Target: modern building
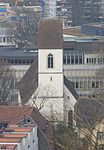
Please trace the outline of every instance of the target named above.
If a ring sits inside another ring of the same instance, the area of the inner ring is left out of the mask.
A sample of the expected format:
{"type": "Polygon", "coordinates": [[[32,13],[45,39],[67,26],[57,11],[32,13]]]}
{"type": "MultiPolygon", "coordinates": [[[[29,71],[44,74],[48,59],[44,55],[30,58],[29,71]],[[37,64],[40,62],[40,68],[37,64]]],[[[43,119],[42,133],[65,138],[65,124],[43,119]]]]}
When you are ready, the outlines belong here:
{"type": "MultiPolygon", "coordinates": [[[[87,36],[76,30],[76,28],[74,28],[74,32],[72,35],[72,29],[73,28],[69,29],[70,35],[65,35],[64,38],[64,74],[73,82],[74,86],[74,87],[79,95],[82,96],[87,97],[85,96],[94,97],[99,97],[99,93],[104,90],[104,85],[103,87],[104,80],[101,74],[101,68],[103,68],[104,64],[104,55],[103,57],[104,49],[104,41],[103,36],[94,36],[96,35],[91,36],[87,35],[87,36]]],[[[68,34],[68,30],[64,32],[66,33],[67,32],[68,34]]]]}
{"type": "Polygon", "coordinates": [[[81,33],[88,35],[95,35],[100,36],[104,36],[104,24],[92,23],[88,24],[83,24],[81,27],[81,33]]]}
{"type": "Polygon", "coordinates": [[[73,26],[80,25],[84,23],[88,23],[97,22],[101,23],[103,21],[104,15],[104,3],[103,5],[104,1],[102,0],[98,0],[100,1],[95,0],[91,1],[93,0],[84,0],[86,1],[80,0],[73,0],[71,1],[72,5],[72,22],[73,26]]]}
{"type": "Polygon", "coordinates": [[[12,30],[9,28],[0,28],[0,47],[14,47],[15,46],[15,42],[14,44],[13,39],[12,30]]]}

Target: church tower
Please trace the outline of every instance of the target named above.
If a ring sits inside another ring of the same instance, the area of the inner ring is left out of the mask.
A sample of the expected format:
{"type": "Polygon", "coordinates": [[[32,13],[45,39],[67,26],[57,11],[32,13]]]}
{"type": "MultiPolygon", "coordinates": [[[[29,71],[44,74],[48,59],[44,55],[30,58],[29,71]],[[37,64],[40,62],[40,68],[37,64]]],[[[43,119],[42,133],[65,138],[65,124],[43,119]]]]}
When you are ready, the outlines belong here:
{"type": "Polygon", "coordinates": [[[50,109],[51,108],[54,112],[56,111],[61,113],[62,112],[63,114],[63,31],[62,22],[60,19],[48,18],[44,18],[46,19],[41,19],[39,23],[39,36],[38,47],[39,45],[38,54],[38,79],[39,93],[39,97],[41,100],[41,102],[44,97],[45,101],[44,106],[46,103],[47,107],[44,107],[44,111],[48,111],[47,110],[51,111],[50,109]],[[47,108],[49,107],[50,107],[49,109],[47,108]]]}

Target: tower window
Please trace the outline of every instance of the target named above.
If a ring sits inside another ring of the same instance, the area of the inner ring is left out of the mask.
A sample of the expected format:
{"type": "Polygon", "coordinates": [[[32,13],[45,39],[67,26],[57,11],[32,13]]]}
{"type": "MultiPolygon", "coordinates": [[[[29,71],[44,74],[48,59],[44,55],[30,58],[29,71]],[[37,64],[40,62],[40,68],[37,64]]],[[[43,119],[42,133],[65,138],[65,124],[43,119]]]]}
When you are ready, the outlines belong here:
{"type": "Polygon", "coordinates": [[[50,54],[48,56],[48,68],[53,68],[53,56],[54,55],[50,54]]]}

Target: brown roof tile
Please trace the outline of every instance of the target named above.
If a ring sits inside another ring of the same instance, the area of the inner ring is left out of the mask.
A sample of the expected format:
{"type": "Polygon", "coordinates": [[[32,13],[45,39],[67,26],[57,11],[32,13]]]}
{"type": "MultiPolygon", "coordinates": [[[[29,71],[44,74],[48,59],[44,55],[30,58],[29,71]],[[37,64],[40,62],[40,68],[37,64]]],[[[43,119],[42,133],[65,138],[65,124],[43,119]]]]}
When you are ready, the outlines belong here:
{"type": "Polygon", "coordinates": [[[63,47],[63,30],[62,21],[60,19],[50,18],[44,18],[46,19],[41,19],[39,23],[39,32],[38,45],[39,49],[62,49],[63,47]]]}
{"type": "MultiPolygon", "coordinates": [[[[25,118],[25,119],[29,117],[32,118],[32,119],[34,122],[38,127],[43,134],[46,138],[47,139],[49,140],[47,141],[51,141],[53,136],[51,125],[48,121],[49,120],[44,119],[46,118],[42,116],[38,110],[33,107],[27,106],[0,106],[0,122],[7,122],[11,125],[12,123],[12,125],[16,125],[17,124],[18,126],[19,122],[20,122],[24,120],[24,116],[25,118]]],[[[22,128],[10,127],[10,129],[16,132],[24,132],[22,131],[27,132],[25,131],[29,132],[32,128],[22,128]]],[[[6,129],[9,130],[9,128],[6,129]]]]}
{"type": "Polygon", "coordinates": [[[30,116],[31,113],[33,109],[33,107],[27,106],[0,106],[0,122],[8,122],[10,124],[16,124],[20,121],[24,119],[24,115],[26,117],[30,116]]]}
{"type": "Polygon", "coordinates": [[[11,145],[7,144],[6,145],[4,144],[0,144],[0,149],[5,149],[6,148],[8,150],[14,150],[15,149],[17,145],[13,145],[9,144],[11,145]]]}
{"type": "Polygon", "coordinates": [[[6,138],[10,137],[8,138],[24,138],[28,135],[26,134],[9,134],[11,133],[7,134],[3,133],[4,137],[6,138]]]}
{"type": "Polygon", "coordinates": [[[0,143],[18,143],[22,140],[21,139],[9,138],[0,138],[0,143]]]}

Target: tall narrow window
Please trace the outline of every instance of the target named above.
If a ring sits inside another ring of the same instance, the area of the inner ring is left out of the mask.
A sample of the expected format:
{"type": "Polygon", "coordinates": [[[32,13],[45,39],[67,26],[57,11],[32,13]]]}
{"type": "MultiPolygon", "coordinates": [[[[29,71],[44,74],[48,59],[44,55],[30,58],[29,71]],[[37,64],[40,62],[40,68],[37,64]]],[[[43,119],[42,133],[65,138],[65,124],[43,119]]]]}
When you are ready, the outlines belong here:
{"type": "Polygon", "coordinates": [[[53,56],[54,55],[50,54],[48,56],[48,68],[53,68],[53,56]]]}

